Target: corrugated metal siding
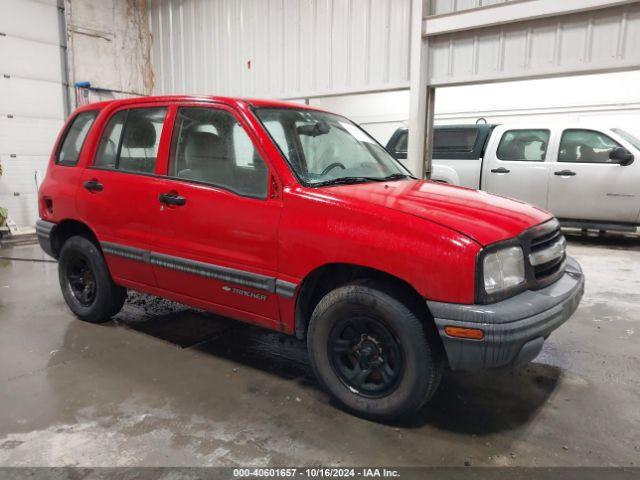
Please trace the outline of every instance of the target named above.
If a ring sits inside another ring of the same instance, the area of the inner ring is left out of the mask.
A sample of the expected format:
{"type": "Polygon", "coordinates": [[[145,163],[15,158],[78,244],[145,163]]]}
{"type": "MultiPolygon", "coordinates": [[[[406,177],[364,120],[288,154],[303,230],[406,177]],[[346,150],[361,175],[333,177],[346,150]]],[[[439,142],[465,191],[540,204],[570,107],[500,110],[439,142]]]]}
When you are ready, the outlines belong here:
{"type": "Polygon", "coordinates": [[[500,3],[505,3],[512,0],[431,0],[430,9],[430,15],[438,15],[451,13],[465,10],[493,5],[500,3]]]}
{"type": "Polygon", "coordinates": [[[152,57],[158,94],[182,93],[255,96],[287,98],[408,86],[409,72],[410,0],[149,0],[150,27],[153,37],[152,57]]]}
{"type": "Polygon", "coordinates": [[[568,16],[554,17],[475,30],[440,35],[429,38],[428,83],[432,85],[444,85],[503,80],[585,72],[611,71],[638,68],[640,63],[640,5],[636,3],[627,6],[602,9],[568,16]]]}

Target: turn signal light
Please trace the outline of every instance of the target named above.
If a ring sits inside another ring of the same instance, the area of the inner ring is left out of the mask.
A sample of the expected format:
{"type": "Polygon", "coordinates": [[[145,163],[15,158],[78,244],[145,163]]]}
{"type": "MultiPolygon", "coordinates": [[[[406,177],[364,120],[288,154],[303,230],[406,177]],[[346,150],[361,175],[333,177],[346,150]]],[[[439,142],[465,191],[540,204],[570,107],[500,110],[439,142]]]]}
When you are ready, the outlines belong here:
{"type": "Polygon", "coordinates": [[[479,329],[475,329],[460,327],[451,326],[447,326],[443,329],[447,335],[451,337],[470,339],[477,340],[482,340],[484,337],[484,332],[479,329]]]}

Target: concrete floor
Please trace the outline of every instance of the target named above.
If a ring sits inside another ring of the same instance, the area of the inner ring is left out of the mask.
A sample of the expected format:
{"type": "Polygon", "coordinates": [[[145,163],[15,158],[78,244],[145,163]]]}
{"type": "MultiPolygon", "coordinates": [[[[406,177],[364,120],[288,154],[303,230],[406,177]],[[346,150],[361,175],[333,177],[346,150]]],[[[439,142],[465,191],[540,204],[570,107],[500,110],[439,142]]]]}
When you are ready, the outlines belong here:
{"type": "MultiPolygon", "coordinates": [[[[116,321],[94,326],[74,319],[59,293],[56,263],[0,259],[0,466],[227,465],[448,465],[588,466],[640,464],[640,238],[571,238],[569,252],[579,259],[587,275],[587,291],[578,312],[546,342],[543,353],[535,362],[516,370],[471,375],[446,373],[441,388],[429,405],[409,423],[385,425],[363,420],[340,411],[318,387],[307,365],[304,344],[286,336],[227,321],[152,297],[132,295],[116,321]]],[[[18,246],[0,251],[2,257],[45,259],[37,246],[18,246]]]]}

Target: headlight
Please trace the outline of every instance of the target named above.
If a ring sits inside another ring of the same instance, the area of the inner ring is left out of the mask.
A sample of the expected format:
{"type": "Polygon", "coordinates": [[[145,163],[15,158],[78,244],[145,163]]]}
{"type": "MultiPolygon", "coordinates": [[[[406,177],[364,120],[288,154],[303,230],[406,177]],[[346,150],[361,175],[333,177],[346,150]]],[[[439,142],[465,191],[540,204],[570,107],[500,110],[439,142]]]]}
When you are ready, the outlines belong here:
{"type": "Polygon", "coordinates": [[[486,303],[504,298],[515,291],[521,289],[525,283],[524,255],[521,246],[509,246],[493,251],[484,253],[482,257],[481,280],[483,288],[479,293],[481,303],[486,303]]]}

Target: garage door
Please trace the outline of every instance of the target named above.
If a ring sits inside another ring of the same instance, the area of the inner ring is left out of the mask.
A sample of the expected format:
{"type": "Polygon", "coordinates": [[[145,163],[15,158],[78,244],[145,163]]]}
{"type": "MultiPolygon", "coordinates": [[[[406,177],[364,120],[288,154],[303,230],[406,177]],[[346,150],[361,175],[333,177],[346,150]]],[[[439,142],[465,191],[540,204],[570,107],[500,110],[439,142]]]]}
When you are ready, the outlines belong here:
{"type": "Polygon", "coordinates": [[[32,227],[37,219],[37,183],[44,175],[53,143],[65,117],[65,108],[61,57],[59,17],[62,13],[58,8],[56,0],[0,0],[0,161],[4,172],[0,180],[0,205],[8,209],[10,218],[20,227],[32,227]]]}

